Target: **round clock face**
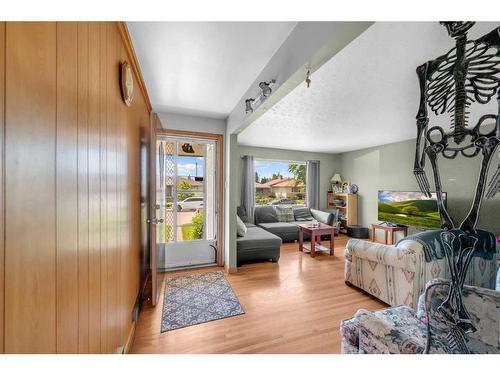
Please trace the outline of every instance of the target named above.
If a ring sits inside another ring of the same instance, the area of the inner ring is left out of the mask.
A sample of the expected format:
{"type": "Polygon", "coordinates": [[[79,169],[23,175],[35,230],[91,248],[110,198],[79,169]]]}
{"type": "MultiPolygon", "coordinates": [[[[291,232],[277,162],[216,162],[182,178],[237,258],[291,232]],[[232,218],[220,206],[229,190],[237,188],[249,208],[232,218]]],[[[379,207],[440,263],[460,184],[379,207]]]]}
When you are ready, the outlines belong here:
{"type": "Polygon", "coordinates": [[[126,61],[121,64],[121,86],[122,96],[124,101],[127,106],[131,106],[132,102],[133,94],[133,77],[132,70],[129,64],[126,61]]]}

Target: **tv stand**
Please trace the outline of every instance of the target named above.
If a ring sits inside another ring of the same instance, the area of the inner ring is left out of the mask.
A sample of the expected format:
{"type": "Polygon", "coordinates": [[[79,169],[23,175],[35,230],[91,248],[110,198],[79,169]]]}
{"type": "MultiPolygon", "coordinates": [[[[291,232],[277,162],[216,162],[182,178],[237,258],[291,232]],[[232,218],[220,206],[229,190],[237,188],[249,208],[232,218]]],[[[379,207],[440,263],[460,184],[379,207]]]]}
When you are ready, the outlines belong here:
{"type": "Polygon", "coordinates": [[[395,224],[387,225],[387,223],[382,223],[380,224],[372,224],[372,232],[371,241],[376,243],[376,230],[383,230],[384,232],[385,242],[380,242],[389,245],[393,245],[395,241],[394,236],[394,232],[403,232],[404,237],[406,237],[408,232],[408,227],[404,226],[398,226],[395,224]]]}

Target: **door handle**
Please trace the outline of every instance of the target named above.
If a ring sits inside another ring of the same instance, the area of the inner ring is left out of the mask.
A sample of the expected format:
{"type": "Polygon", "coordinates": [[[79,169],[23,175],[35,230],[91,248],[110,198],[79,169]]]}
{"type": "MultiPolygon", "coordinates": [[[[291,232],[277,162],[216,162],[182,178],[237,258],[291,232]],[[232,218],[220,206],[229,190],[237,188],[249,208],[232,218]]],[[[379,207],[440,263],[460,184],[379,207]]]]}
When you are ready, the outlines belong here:
{"type": "Polygon", "coordinates": [[[164,221],[165,220],[161,218],[159,219],[156,218],[152,219],[148,219],[147,222],[148,223],[155,225],[160,224],[158,223],[163,223],[164,221]]]}

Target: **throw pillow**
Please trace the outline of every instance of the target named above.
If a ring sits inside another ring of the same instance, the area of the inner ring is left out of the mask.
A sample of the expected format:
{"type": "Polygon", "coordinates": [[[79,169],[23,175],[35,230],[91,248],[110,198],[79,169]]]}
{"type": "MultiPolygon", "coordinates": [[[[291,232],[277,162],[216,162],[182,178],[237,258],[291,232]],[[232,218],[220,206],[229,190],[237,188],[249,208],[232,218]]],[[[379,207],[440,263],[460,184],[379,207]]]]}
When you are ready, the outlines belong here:
{"type": "Polygon", "coordinates": [[[247,222],[248,220],[248,216],[245,207],[241,206],[240,206],[238,207],[237,208],[237,215],[243,222],[247,222]]]}
{"type": "Polygon", "coordinates": [[[311,221],[314,219],[313,218],[309,209],[310,208],[304,207],[300,207],[302,208],[296,208],[293,210],[294,216],[296,221],[311,221]]]}
{"type": "Polygon", "coordinates": [[[237,220],[237,236],[242,237],[244,237],[245,236],[247,232],[247,228],[239,216],[236,216],[237,220]]]}
{"type": "Polygon", "coordinates": [[[278,219],[279,222],[293,222],[294,220],[293,208],[289,206],[276,206],[276,212],[278,219]]]}
{"type": "Polygon", "coordinates": [[[255,208],[255,224],[265,223],[269,223],[278,222],[278,217],[277,219],[276,211],[274,206],[260,206],[255,208]]]}

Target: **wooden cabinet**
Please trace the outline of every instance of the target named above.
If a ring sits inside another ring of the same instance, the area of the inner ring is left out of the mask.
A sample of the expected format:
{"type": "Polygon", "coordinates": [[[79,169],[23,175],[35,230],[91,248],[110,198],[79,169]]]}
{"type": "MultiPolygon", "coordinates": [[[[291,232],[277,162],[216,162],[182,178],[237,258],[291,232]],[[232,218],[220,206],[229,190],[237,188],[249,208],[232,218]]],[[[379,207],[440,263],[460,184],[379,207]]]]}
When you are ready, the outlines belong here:
{"type": "Polygon", "coordinates": [[[330,209],[334,209],[334,208],[339,210],[339,219],[341,222],[341,226],[340,230],[342,234],[347,232],[347,225],[358,225],[357,208],[357,194],[341,193],[327,193],[327,208],[330,209]]]}

